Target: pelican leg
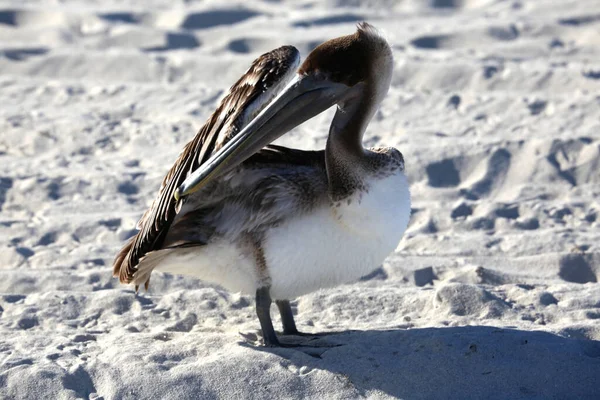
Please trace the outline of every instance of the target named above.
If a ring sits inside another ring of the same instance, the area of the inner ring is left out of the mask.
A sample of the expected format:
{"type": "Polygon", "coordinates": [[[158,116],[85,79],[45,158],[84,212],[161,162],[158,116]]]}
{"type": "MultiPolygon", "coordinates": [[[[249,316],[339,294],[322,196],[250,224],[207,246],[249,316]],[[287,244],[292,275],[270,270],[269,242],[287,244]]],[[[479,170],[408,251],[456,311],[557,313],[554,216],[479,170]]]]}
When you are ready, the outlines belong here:
{"type": "Polygon", "coordinates": [[[263,334],[264,345],[268,347],[278,347],[281,346],[274,330],[270,314],[270,308],[272,301],[269,291],[269,287],[263,287],[256,290],[256,310],[263,334]]]}
{"type": "Polygon", "coordinates": [[[288,300],[277,300],[276,303],[278,308],[280,312],[283,329],[283,335],[300,335],[300,332],[297,330],[292,311],[290,304],[288,300]]]}

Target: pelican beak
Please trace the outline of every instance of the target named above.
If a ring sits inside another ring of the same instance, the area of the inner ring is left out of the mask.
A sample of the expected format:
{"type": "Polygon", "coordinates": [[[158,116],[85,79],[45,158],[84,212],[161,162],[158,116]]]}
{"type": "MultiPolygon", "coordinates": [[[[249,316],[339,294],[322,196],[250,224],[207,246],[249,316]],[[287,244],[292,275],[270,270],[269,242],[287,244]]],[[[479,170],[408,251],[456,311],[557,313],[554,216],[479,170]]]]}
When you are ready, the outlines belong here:
{"type": "Polygon", "coordinates": [[[198,190],[217,177],[229,171],[247,159],[255,153],[290,130],[339,102],[348,89],[346,85],[322,79],[315,79],[311,76],[303,76],[297,75],[275,99],[270,103],[243,129],[188,177],[176,190],[174,195],[177,200],[198,190]]]}

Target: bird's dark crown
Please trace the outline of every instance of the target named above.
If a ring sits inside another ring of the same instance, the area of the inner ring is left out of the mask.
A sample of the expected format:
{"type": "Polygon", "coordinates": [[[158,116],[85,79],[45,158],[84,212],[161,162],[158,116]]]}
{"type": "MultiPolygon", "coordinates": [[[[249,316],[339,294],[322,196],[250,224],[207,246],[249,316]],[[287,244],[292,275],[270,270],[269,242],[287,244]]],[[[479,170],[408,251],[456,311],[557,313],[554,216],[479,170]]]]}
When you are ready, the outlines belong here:
{"type": "Polygon", "coordinates": [[[357,31],[353,34],[329,40],[316,47],[308,56],[299,69],[299,73],[306,75],[320,73],[326,76],[326,78],[338,83],[343,83],[350,87],[367,80],[376,73],[376,60],[380,57],[391,57],[391,50],[386,41],[375,28],[365,21],[357,25],[357,31]]]}

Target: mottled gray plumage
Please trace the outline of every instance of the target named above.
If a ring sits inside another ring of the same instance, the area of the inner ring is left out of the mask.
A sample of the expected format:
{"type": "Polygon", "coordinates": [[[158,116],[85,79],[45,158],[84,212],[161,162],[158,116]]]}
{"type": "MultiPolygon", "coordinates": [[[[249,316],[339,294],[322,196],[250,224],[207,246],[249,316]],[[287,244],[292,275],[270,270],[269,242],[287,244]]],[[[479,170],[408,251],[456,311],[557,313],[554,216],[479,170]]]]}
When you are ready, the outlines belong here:
{"type": "Polygon", "coordinates": [[[239,167],[220,178],[201,190],[187,197],[185,203],[165,239],[162,247],[167,247],[207,243],[213,234],[235,241],[246,234],[258,238],[263,231],[283,220],[288,216],[308,212],[319,203],[328,201],[328,183],[324,165],[324,151],[301,151],[278,146],[270,145],[246,161],[239,167]]]}
{"type": "MultiPolygon", "coordinates": [[[[163,248],[206,244],[216,235],[234,242],[246,235],[259,238],[263,232],[289,217],[299,217],[304,213],[308,213],[316,207],[323,204],[335,206],[335,202],[330,189],[325,163],[325,151],[305,151],[273,145],[269,145],[243,163],[240,167],[228,173],[201,190],[189,196],[172,225],[163,243],[163,248]]],[[[380,179],[404,168],[402,155],[394,148],[372,148],[371,151],[373,162],[368,165],[373,168],[369,172],[375,178],[380,179]]],[[[368,182],[362,182],[346,193],[347,198],[359,189],[368,191],[368,182]]]]}

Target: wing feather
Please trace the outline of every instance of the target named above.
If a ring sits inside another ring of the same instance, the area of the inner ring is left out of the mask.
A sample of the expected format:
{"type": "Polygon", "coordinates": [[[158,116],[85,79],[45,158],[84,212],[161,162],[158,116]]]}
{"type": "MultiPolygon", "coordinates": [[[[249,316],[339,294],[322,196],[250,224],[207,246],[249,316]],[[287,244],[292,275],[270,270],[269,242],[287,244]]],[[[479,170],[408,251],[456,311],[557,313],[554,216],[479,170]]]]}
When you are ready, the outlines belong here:
{"type": "Polygon", "coordinates": [[[300,61],[298,50],[292,46],[284,46],[264,54],[255,60],[247,72],[232,86],[215,111],[196,135],[185,147],[175,163],[166,175],[156,198],[137,224],[139,231],[118,253],[113,264],[113,273],[124,283],[132,282],[140,259],[150,252],[159,249],[178,211],[179,206],[174,198],[175,189],[195,170],[233,137],[259,113],[285,86],[295,73],[300,61]]]}

